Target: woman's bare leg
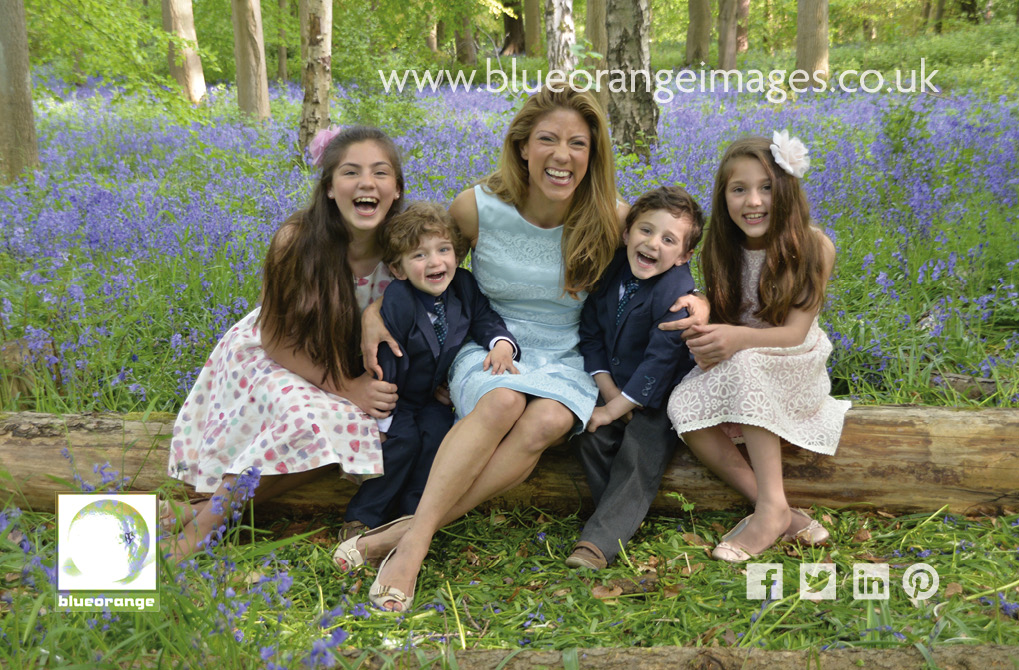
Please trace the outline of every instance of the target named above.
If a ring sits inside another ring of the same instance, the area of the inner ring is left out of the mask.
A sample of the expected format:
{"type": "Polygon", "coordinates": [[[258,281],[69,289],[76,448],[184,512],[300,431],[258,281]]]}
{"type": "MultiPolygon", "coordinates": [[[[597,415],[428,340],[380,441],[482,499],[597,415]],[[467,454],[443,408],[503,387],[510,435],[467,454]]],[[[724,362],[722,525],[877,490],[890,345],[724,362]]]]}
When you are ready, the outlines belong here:
{"type": "MultiPolygon", "coordinates": [[[[397,589],[407,594],[411,593],[435,532],[443,525],[457,518],[484,501],[520,483],[531,472],[545,448],[567,432],[575,420],[572,413],[560,403],[545,399],[536,399],[529,401],[507,434],[494,446],[488,441],[481,450],[461,445],[453,448],[454,441],[444,442],[437,456],[413,521],[397,545],[398,550],[386,566],[385,576],[380,572],[378,582],[397,589]],[[462,476],[467,470],[458,463],[476,458],[470,479],[462,476]],[[464,482],[471,482],[465,492],[464,482]],[[439,461],[445,449],[448,453],[439,461]]],[[[478,423],[486,423],[487,419],[480,417],[478,423]]]]}
{"type": "MultiPolygon", "coordinates": [[[[170,560],[178,561],[198,551],[209,534],[226,523],[234,511],[232,502],[240,496],[240,492],[236,490],[238,475],[227,475],[210,500],[198,512],[193,519],[184,524],[179,534],[174,538],[167,538],[166,545],[170,552],[170,560]]],[[[258,504],[320,477],[333,466],[326,466],[303,472],[283,475],[267,475],[260,477],[259,482],[250,500],[258,504]]]]}

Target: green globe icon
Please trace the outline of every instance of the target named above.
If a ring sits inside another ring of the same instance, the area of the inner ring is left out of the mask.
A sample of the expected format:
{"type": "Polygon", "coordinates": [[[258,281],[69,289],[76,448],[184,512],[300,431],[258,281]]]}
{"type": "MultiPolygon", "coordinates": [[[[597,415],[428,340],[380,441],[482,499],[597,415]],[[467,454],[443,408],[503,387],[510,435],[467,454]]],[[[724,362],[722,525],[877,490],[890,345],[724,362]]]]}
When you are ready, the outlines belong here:
{"type": "Polygon", "coordinates": [[[91,503],[81,508],[73,518],[68,529],[69,556],[80,573],[99,587],[103,584],[127,583],[134,579],[142,569],[149,551],[149,530],[142,515],[132,505],[116,500],[106,499],[91,503]]]}

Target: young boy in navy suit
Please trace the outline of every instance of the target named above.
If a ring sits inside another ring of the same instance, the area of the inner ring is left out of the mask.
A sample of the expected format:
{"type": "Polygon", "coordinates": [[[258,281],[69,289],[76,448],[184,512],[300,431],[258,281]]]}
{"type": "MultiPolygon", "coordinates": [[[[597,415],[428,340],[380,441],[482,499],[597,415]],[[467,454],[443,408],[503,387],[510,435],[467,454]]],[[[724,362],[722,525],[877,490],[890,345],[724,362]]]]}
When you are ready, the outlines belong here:
{"type": "Polygon", "coordinates": [[[346,525],[358,521],[372,529],[397,516],[415,513],[437,449],[454,421],[452,408],[434,399],[435,390],[445,383],[450,365],[468,335],[491,350],[483,365],[494,374],[517,371],[513,363],[520,358],[516,341],[478,286],[470,271],[457,267],[468,251],[468,244],[445,209],[434,203],[414,203],[382,227],[383,259],[397,280],[389,284],[384,293],[380,316],[404,355],[396,358],[387,344],[379,347],[378,357],[384,380],[397,384],[399,399],[389,418],[378,422],[383,434],[383,476],[365,481],[348,504],[345,515],[346,525]]]}
{"type": "Polygon", "coordinates": [[[626,247],[619,250],[593,293],[588,296],[581,315],[580,348],[587,371],[593,375],[602,397],[583,433],[573,438],[597,508],[584,527],[579,541],[565,563],[570,567],[602,568],[612,561],[637,530],[657,492],[662,475],[679,441],[664,408],[670,392],[695,365],[679,331],[662,331],[658,324],[686,317],[686,310],[668,311],[677,298],[694,290],[694,283],[687,264],[702,234],[704,214],[684,188],[662,187],[640,196],[627,215],[623,237],[626,247]]]}

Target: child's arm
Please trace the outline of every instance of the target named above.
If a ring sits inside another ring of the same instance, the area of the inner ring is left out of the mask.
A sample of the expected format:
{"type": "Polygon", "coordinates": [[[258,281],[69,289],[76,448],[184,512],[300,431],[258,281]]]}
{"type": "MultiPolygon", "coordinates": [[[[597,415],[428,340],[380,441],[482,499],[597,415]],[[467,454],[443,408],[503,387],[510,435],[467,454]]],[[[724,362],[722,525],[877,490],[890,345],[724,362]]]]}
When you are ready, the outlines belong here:
{"type": "Polygon", "coordinates": [[[600,426],[607,425],[629,413],[640,406],[627,399],[625,395],[620,394],[615,397],[604,405],[595,408],[589,421],[586,427],[587,432],[595,432],[600,426]]]}

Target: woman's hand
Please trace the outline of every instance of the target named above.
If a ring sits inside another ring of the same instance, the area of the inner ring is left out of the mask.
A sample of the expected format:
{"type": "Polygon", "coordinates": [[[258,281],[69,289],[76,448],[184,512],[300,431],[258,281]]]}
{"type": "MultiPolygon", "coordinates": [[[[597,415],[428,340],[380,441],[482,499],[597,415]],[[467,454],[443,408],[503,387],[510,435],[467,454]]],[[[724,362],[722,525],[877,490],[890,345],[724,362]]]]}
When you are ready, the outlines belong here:
{"type": "Polygon", "coordinates": [[[743,337],[746,328],[726,324],[692,325],[683,335],[688,347],[696,362],[701,368],[706,370],[718,363],[729,358],[738,351],[747,347],[743,337]]]}
{"type": "Polygon", "coordinates": [[[386,418],[395,407],[398,398],[396,385],[391,383],[373,378],[370,373],[366,372],[355,378],[347,381],[342,389],[337,389],[335,393],[354,403],[365,413],[376,419],[386,418]]]}
{"type": "Polygon", "coordinates": [[[383,373],[377,357],[378,348],[382,342],[386,342],[396,357],[402,357],[402,351],[385,326],[380,313],[382,300],[381,298],[371,304],[363,311],[361,323],[362,332],[361,341],[364,368],[378,379],[382,379],[383,373]]]}
{"type": "MultiPolygon", "coordinates": [[[[704,295],[687,294],[679,297],[669,310],[675,313],[686,307],[689,315],[684,319],[662,322],[658,327],[662,330],[670,331],[679,330],[685,330],[693,326],[703,326],[709,323],[710,315],[710,305],[704,295]]],[[[684,334],[685,339],[690,335],[684,334]]]]}

